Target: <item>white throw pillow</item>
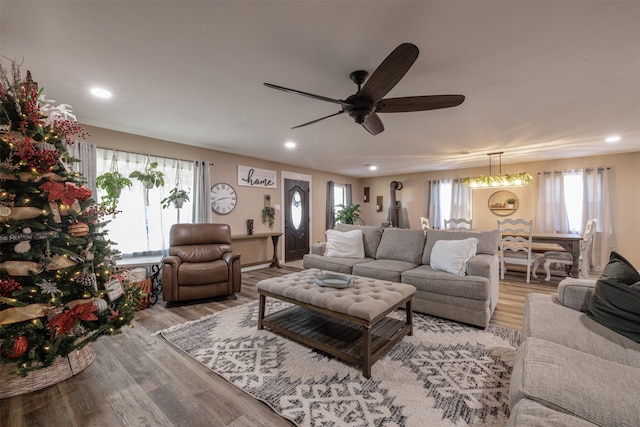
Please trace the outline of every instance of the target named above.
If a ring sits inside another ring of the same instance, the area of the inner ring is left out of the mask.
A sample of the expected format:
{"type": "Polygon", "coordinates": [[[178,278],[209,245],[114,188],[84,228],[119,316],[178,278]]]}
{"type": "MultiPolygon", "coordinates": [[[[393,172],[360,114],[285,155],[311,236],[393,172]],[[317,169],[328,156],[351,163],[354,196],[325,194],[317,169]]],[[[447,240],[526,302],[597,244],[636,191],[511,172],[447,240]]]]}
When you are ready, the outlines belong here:
{"type": "Polygon", "coordinates": [[[353,230],[345,232],[341,232],[336,230],[327,230],[326,232],[327,242],[325,255],[331,257],[355,258],[362,259],[365,257],[362,230],[353,230]]]}
{"type": "Polygon", "coordinates": [[[479,242],[477,238],[469,238],[460,240],[438,240],[434,245],[431,253],[430,264],[432,268],[458,275],[465,275],[468,261],[476,254],[477,246],[479,242]]]}

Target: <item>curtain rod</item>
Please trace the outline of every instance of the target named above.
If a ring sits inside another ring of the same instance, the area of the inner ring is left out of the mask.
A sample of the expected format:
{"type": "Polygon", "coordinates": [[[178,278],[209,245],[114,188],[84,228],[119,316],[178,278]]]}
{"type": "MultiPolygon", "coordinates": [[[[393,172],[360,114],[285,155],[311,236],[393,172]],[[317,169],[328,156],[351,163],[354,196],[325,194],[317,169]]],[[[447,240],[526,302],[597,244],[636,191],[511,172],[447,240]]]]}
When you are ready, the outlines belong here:
{"type": "Polygon", "coordinates": [[[592,171],[597,170],[595,171],[609,170],[612,168],[610,167],[599,167],[597,168],[574,169],[566,169],[562,170],[548,171],[538,172],[538,175],[545,174],[556,173],[569,172],[573,172],[582,170],[587,171],[592,171]]]}
{"type": "MultiPolygon", "coordinates": [[[[183,159],[167,157],[165,156],[159,156],[154,154],[144,153],[135,152],[131,151],[127,151],[112,149],[105,148],[101,147],[97,147],[105,150],[109,150],[113,152],[117,152],[133,154],[145,156],[151,156],[164,159],[183,161],[181,160],[188,161],[197,161],[195,160],[183,159]]],[[[213,166],[214,164],[215,163],[209,162],[209,166],[213,166]]]]}

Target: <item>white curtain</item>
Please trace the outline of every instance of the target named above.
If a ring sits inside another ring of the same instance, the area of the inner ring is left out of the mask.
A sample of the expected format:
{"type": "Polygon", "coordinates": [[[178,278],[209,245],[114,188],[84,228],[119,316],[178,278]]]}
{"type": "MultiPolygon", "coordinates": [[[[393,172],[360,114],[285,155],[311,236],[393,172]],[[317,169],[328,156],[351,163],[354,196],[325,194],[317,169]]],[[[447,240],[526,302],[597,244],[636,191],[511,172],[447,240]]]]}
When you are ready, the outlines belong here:
{"type": "Polygon", "coordinates": [[[193,209],[193,221],[196,223],[208,223],[212,222],[212,217],[210,201],[210,190],[211,186],[210,173],[210,167],[208,162],[204,161],[194,161],[193,164],[194,172],[193,176],[194,182],[194,187],[192,195],[193,209]]]}
{"type": "Polygon", "coordinates": [[[603,267],[609,260],[610,252],[616,249],[617,245],[615,235],[614,218],[612,209],[611,190],[611,182],[610,178],[611,172],[609,168],[600,168],[596,169],[587,169],[583,171],[583,185],[584,189],[583,204],[583,217],[585,222],[593,218],[597,218],[596,229],[591,254],[593,267],[595,271],[601,271],[603,267]]]}
{"type": "Polygon", "coordinates": [[[91,190],[94,198],[97,202],[96,191],[96,179],[97,175],[96,170],[96,145],[85,141],[75,141],[73,144],[68,146],[68,151],[71,156],[80,160],[80,162],[76,162],[71,165],[73,171],[81,173],[86,180],[85,186],[91,190]]]}
{"type": "Polygon", "coordinates": [[[564,199],[564,186],[563,173],[558,171],[540,173],[539,178],[538,198],[535,224],[534,228],[536,232],[547,233],[569,233],[570,229],[569,222],[564,199]]]}
{"type": "Polygon", "coordinates": [[[444,181],[440,180],[433,181],[428,181],[428,191],[427,197],[428,203],[428,217],[430,221],[432,228],[440,229],[444,229],[444,219],[442,215],[440,203],[441,187],[444,181]]]}
{"type": "Polygon", "coordinates": [[[451,214],[451,218],[461,218],[471,220],[472,211],[471,200],[471,189],[462,183],[460,179],[455,179],[452,183],[451,214]]]}
{"type": "MultiPolygon", "coordinates": [[[[135,179],[131,179],[133,186],[122,191],[118,206],[119,213],[106,225],[107,237],[116,244],[115,249],[121,252],[124,257],[135,256],[158,255],[165,254],[168,248],[170,226],[178,222],[187,223],[192,222],[192,202],[186,202],[181,210],[171,207],[164,210],[161,206],[161,200],[166,197],[179,180],[183,189],[187,190],[192,200],[193,162],[97,148],[97,175],[111,171],[114,157],[117,170],[126,177],[135,170],[143,171],[148,162],[158,162],[158,169],[164,173],[165,187],[148,189],[148,207],[145,202],[143,183],[135,179]]],[[[98,196],[105,195],[99,189],[98,196]]]]}

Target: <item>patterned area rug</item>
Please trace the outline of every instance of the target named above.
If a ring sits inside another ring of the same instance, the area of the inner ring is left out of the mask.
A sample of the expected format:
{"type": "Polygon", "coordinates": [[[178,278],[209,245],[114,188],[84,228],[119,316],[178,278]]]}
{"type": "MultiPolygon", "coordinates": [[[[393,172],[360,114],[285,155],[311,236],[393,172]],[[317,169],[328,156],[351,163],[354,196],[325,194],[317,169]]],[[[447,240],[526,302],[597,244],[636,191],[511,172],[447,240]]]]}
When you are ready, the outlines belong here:
{"type": "MultiPolygon", "coordinates": [[[[359,368],[294,342],[267,330],[257,331],[257,301],[161,331],[165,339],[234,385],[266,403],[282,416],[301,426],[457,426],[474,425],[505,426],[508,418],[508,387],[519,335],[518,331],[492,326],[485,330],[414,313],[414,335],[406,337],[373,365],[371,379],[364,378],[359,368]]],[[[288,304],[268,299],[266,314],[284,308],[288,304]]],[[[403,320],[404,310],[392,314],[403,320]]]]}

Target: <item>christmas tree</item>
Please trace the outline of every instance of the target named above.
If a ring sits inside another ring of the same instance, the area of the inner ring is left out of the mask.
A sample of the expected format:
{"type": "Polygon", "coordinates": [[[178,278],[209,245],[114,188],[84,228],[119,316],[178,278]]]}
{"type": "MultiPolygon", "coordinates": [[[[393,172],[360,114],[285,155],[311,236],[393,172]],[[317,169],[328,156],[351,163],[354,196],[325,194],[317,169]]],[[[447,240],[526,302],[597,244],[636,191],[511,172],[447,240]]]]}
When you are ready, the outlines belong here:
{"type": "Polygon", "coordinates": [[[9,70],[0,62],[0,363],[15,363],[14,373],[24,375],[30,371],[51,365],[58,356],[65,356],[104,335],[116,334],[133,319],[140,290],[114,275],[113,251],[103,229],[107,223],[102,219],[113,213],[107,207],[96,204],[83,176],[72,170],[71,165],[79,160],[70,156],[68,146],[87,136],[66,104],[55,105],[47,100],[28,70],[23,80],[19,66],[13,61],[9,70]]]}

